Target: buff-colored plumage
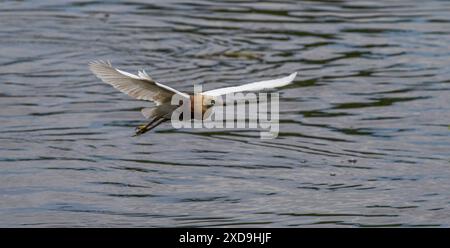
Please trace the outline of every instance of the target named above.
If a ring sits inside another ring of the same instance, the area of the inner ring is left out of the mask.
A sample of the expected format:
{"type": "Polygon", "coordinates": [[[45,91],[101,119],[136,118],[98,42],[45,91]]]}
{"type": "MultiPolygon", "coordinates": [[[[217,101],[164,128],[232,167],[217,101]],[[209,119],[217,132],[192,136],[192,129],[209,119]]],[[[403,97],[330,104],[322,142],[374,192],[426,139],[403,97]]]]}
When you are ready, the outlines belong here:
{"type": "Polygon", "coordinates": [[[98,78],[111,85],[120,91],[136,99],[154,102],[156,106],[152,108],[146,108],[142,109],[142,114],[147,118],[152,118],[152,121],[148,124],[139,128],[135,134],[138,135],[148,131],[165,121],[170,120],[172,113],[178,106],[171,105],[171,99],[175,94],[182,98],[190,99],[199,98],[202,105],[202,113],[212,106],[207,104],[219,96],[232,93],[248,91],[258,91],[285,86],[293,82],[298,73],[293,73],[289,76],[277,79],[262,81],[238,86],[221,88],[204,92],[199,95],[191,96],[187,94],[155,81],[144,71],[139,71],[138,76],[112,67],[111,62],[98,61],[94,61],[88,64],[90,69],[98,78]]]}

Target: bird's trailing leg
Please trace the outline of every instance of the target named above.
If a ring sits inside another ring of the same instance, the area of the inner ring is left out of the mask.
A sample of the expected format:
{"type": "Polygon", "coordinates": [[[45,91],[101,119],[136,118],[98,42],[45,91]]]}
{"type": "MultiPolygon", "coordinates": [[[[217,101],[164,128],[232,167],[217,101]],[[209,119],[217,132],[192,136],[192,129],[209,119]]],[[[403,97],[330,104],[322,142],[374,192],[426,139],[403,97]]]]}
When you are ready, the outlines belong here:
{"type": "Polygon", "coordinates": [[[152,120],[152,121],[145,125],[138,126],[136,129],[136,133],[132,136],[137,136],[145,133],[149,131],[157,126],[162,123],[162,122],[166,120],[163,118],[157,117],[152,120]]]}

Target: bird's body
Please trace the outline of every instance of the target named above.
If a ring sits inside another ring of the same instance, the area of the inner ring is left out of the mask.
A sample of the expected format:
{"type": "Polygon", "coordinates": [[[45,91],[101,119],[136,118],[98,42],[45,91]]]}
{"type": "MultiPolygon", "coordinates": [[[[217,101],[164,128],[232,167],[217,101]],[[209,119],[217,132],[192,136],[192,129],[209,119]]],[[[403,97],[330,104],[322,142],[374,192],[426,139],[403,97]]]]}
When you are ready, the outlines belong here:
{"type": "Polygon", "coordinates": [[[147,125],[139,126],[136,131],[136,135],[142,134],[154,128],[160,124],[171,119],[173,113],[180,105],[172,105],[172,97],[175,95],[180,98],[190,101],[191,118],[197,117],[194,113],[196,109],[201,110],[201,116],[203,117],[206,111],[213,106],[215,102],[218,102],[220,96],[231,93],[247,91],[256,91],[273,88],[281,87],[290,84],[295,78],[296,72],[287,77],[271,80],[247,84],[239,86],[222,88],[191,95],[178,91],[168,86],[159,83],[155,81],[144,71],[139,71],[138,76],[115,68],[108,62],[98,61],[94,61],[89,64],[90,70],[99,78],[106,83],[111,85],[120,91],[136,99],[150,101],[156,103],[156,107],[144,108],[141,111],[145,118],[152,119],[147,125]]]}

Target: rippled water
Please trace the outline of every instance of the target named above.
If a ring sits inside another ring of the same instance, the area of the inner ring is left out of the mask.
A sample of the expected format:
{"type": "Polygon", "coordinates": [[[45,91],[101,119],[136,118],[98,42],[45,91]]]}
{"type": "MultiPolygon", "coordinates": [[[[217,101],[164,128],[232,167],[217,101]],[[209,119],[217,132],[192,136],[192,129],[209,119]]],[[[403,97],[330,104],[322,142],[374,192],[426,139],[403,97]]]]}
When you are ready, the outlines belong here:
{"type": "Polygon", "coordinates": [[[144,226],[148,227],[189,226],[343,227],[348,226],[450,226],[450,1],[444,1],[244,1],[131,1],[127,3],[94,1],[0,1],[0,227],[107,226],[144,226]],[[144,122],[139,110],[149,103],[134,100],[98,80],[88,71],[87,63],[95,59],[109,59],[119,68],[133,72],[144,68],[156,79],[180,90],[190,91],[194,83],[202,83],[206,90],[300,72],[295,83],[281,90],[280,138],[272,140],[260,140],[258,130],[176,130],[167,124],[141,137],[131,137],[135,126],[144,122]]]}

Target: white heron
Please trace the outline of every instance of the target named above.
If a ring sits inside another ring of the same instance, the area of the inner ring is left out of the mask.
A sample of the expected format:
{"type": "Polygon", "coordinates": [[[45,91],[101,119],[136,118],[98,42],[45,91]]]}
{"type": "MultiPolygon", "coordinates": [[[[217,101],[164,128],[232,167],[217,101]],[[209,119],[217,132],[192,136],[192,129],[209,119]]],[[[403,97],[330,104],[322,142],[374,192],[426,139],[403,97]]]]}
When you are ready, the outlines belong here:
{"type": "Polygon", "coordinates": [[[157,82],[153,79],[144,71],[138,71],[138,75],[133,74],[114,68],[109,61],[94,61],[89,63],[90,70],[99,78],[104,82],[109,84],[120,91],[136,99],[154,102],[157,106],[149,108],[143,108],[141,111],[144,117],[151,120],[148,124],[140,126],[136,128],[136,135],[142,134],[154,128],[160,124],[171,119],[173,111],[179,107],[171,104],[172,97],[176,94],[184,98],[190,99],[192,114],[194,111],[194,102],[201,102],[201,109],[203,114],[218,101],[218,97],[224,95],[237,92],[258,91],[286,86],[294,81],[297,73],[295,72],[286,77],[246,84],[239,86],[228,87],[216,89],[200,93],[201,94],[192,95],[176,90],[166,85],[157,82]]]}

